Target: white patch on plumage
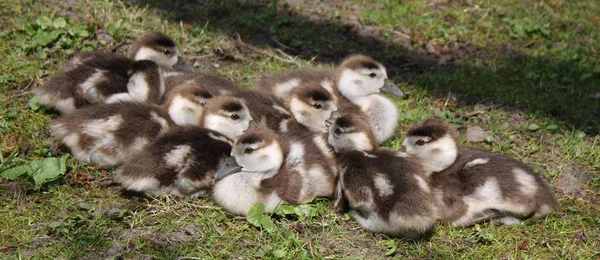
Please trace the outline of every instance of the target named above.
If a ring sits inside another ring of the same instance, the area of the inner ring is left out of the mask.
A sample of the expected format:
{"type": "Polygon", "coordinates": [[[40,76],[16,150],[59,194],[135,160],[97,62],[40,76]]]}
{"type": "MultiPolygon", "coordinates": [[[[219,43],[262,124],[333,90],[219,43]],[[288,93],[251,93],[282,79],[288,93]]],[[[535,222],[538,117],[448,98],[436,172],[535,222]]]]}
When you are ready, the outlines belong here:
{"type": "Polygon", "coordinates": [[[282,107],[277,105],[273,105],[273,108],[285,115],[290,115],[290,114],[286,109],[282,107]]]}
{"type": "Polygon", "coordinates": [[[97,84],[104,80],[106,71],[104,70],[96,69],[94,73],[91,75],[83,82],[78,86],[81,92],[82,93],[86,93],[87,90],[93,87],[96,87],[97,84]]]}
{"type": "Polygon", "coordinates": [[[232,145],[232,141],[223,136],[219,135],[215,135],[215,134],[209,132],[207,135],[212,139],[219,141],[221,141],[229,144],[232,145]]]}
{"type": "Polygon", "coordinates": [[[56,102],[55,108],[63,114],[68,114],[76,110],[74,98],[69,98],[65,99],[59,100],[56,102]]]}
{"type": "Polygon", "coordinates": [[[130,152],[131,153],[136,153],[142,150],[148,145],[149,141],[149,139],[145,137],[137,137],[133,140],[135,141],[128,147],[128,149],[130,152]]]}
{"type": "MultiPolygon", "coordinates": [[[[129,190],[138,191],[144,191],[146,192],[151,191],[156,191],[160,185],[158,180],[152,177],[136,178],[132,178],[123,176],[119,177],[121,175],[117,174],[117,179],[121,184],[124,187],[129,190]]],[[[152,192],[152,195],[157,195],[156,192],[152,192]]]]}
{"type": "Polygon", "coordinates": [[[377,140],[380,143],[392,137],[398,124],[398,111],[396,105],[391,101],[383,96],[375,95],[355,99],[353,102],[360,107],[362,111],[366,114],[372,127],[377,140]]]}
{"type": "Polygon", "coordinates": [[[520,168],[515,167],[512,171],[515,177],[515,179],[519,185],[519,189],[524,195],[529,196],[533,196],[537,193],[538,186],[534,177],[530,174],[529,174],[524,170],[520,168]]]}
{"type": "Polygon", "coordinates": [[[150,87],[146,79],[144,72],[139,72],[130,76],[127,86],[128,91],[130,95],[134,100],[139,101],[147,101],[150,94],[150,87]]]}
{"type": "Polygon", "coordinates": [[[418,185],[421,189],[427,193],[429,193],[431,192],[430,188],[428,184],[422,177],[418,175],[414,175],[414,176],[418,183],[418,185]]]}
{"type": "Polygon", "coordinates": [[[538,208],[533,216],[534,219],[537,219],[550,213],[555,210],[553,208],[545,204],[544,204],[540,206],[538,204],[538,208]]]}
{"type": "Polygon", "coordinates": [[[182,72],[174,71],[166,71],[162,73],[162,76],[165,78],[179,76],[183,74],[182,72]]]}
{"type": "MultiPolygon", "coordinates": [[[[278,172],[284,160],[282,151],[278,143],[274,142],[259,149],[255,149],[253,153],[247,154],[234,148],[231,153],[235,157],[238,164],[243,167],[242,171],[249,172],[254,172],[263,173],[261,176],[265,178],[271,177],[278,172]]],[[[263,145],[261,142],[252,146],[259,147],[263,145]]]]}
{"type": "Polygon", "coordinates": [[[171,56],[167,56],[160,52],[148,47],[141,47],[138,51],[134,57],[134,60],[138,61],[141,60],[149,60],[153,61],[158,64],[158,65],[167,67],[171,67],[177,63],[177,54],[172,54],[171,56]]]}
{"type": "Polygon", "coordinates": [[[471,161],[466,164],[465,165],[463,169],[466,169],[472,167],[476,165],[485,164],[489,162],[489,158],[478,158],[471,161]]]}
{"type": "Polygon", "coordinates": [[[393,187],[386,176],[385,175],[380,173],[376,173],[373,179],[373,182],[376,190],[379,196],[382,197],[388,196],[393,194],[394,192],[393,187]]]}
{"type": "Polygon", "coordinates": [[[213,188],[213,197],[216,202],[227,211],[233,214],[246,216],[251,207],[260,201],[261,194],[257,191],[263,178],[259,174],[246,172],[241,172],[229,175],[222,179],[216,182],[213,188]]]}
{"type": "Polygon", "coordinates": [[[287,132],[288,132],[288,126],[289,120],[287,119],[285,119],[280,121],[279,128],[280,132],[284,133],[287,132]]]}
{"type": "Polygon", "coordinates": [[[316,197],[331,197],[335,191],[333,189],[334,185],[328,181],[329,177],[328,178],[326,171],[322,167],[318,165],[313,165],[315,166],[310,167],[306,173],[305,180],[305,185],[302,187],[306,187],[312,190],[311,198],[307,199],[305,203],[309,202],[316,197]]]}
{"type": "Polygon", "coordinates": [[[368,153],[369,152],[362,151],[362,152],[365,157],[372,158],[378,158],[376,155],[368,153]]]}
{"type": "Polygon", "coordinates": [[[321,86],[325,89],[330,93],[333,95],[335,93],[333,89],[333,82],[331,80],[327,79],[326,79],[321,82],[321,86]]]}
{"type": "Polygon", "coordinates": [[[357,132],[355,133],[345,133],[338,137],[330,133],[328,139],[328,143],[334,147],[334,149],[337,153],[342,152],[348,150],[360,150],[364,151],[365,150],[369,151],[374,149],[368,137],[365,133],[361,132],[357,132]]]}
{"type": "Polygon", "coordinates": [[[522,221],[521,220],[514,217],[509,216],[505,216],[505,217],[498,218],[498,221],[503,224],[508,226],[509,225],[513,225],[522,223],[522,221]]]}
{"type": "Polygon", "coordinates": [[[496,179],[490,178],[481,186],[477,188],[473,194],[463,197],[463,202],[467,205],[467,209],[462,217],[451,223],[452,226],[468,226],[487,219],[499,217],[497,212],[503,212],[499,214],[507,215],[526,217],[532,214],[535,210],[536,206],[534,201],[530,201],[527,203],[515,203],[509,200],[503,199],[500,188],[496,179]],[[495,212],[490,212],[489,209],[495,209],[495,212]]]}
{"type": "Polygon", "coordinates": [[[295,78],[290,80],[289,80],[282,83],[276,84],[274,88],[273,88],[275,96],[283,100],[286,100],[292,90],[300,85],[300,79],[295,78]]]}
{"type": "Polygon", "coordinates": [[[406,148],[406,153],[418,157],[426,167],[428,171],[435,172],[441,171],[447,168],[455,162],[458,152],[457,145],[449,135],[443,137],[429,143],[430,137],[422,136],[408,136],[404,139],[403,144],[406,148]],[[419,138],[427,142],[425,145],[419,146],[415,144],[419,138]]]}
{"type": "Polygon", "coordinates": [[[300,166],[304,164],[304,155],[305,149],[303,144],[301,143],[292,143],[290,146],[290,150],[288,154],[287,159],[288,164],[290,164],[295,167],[300,166]]]}
{"type": "Polygon", "coordinates": [[[128,93],[119,93],[109,96],[105,101],[104,99],[104,103],[109,104],[125,102],[131,102],[135,101],[133,97],[128,93]]]}
{"type": "Polygon", "coordinates": [[[176,171],[182,171],[180,170],[186,167],[187,161],[192,150],[192,148],[188,145],[178,145],[173,149],[166,153],[163,159],[165,160],[166,164],[176,169],[176,171]]]}
{"type": "Polygon", "coordinates": [[[154,121],[159,123],[161,127],[160,132],[159,130],[159,135],[161,135],[168,131],[169,127],[168,121],[166,119],[159,116],[154,112],[151,112],[151,119],[154,121]]]}
{"type": "Polygon", "coordinates": [[[91,136],[98,137],[102,137],[120,128],[120,127],[123,122],[123,117],[120,115],[114,115],[107,118],[97,119],[91,120],[86,123],[83,127],[83,133],[91,136]]]}
{"type": "Polygon", "coordinates": [[[168,113],[170,118],[178,125],[194,125],[198,126],[200,123],[200,119],[205,109],[200,105],[196,103],[189,100],[181,95],[177,95],[172,99],[170,104],[168,108],[168,113]]]}
{"type": "Polygon", "coordinates": [[[334,156],[332,151],[330,150],[326,141],[323,135],[318,135],[314,137],[313,138],[313,142],[318,148],[325,157],[329,159],[334,157],[332,156],[334,156]]]}

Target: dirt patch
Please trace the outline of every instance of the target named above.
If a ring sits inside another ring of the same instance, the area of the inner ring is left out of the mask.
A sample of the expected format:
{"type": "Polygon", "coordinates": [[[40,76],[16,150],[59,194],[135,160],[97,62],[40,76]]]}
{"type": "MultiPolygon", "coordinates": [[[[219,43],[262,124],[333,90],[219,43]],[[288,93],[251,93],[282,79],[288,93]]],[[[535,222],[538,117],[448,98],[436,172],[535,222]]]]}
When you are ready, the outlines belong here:
{"type": "Polygon", "coordinates": [[[555,187],[556,193],[565,195],[570,198],[588,198],[587,193],[585,189],[585,184],[591,180],[590,176],[585,173],[585,168],[578,166],[568,166],[563,172],[559,174],[557,178],[554,180],[553,185],[555,187]]]}

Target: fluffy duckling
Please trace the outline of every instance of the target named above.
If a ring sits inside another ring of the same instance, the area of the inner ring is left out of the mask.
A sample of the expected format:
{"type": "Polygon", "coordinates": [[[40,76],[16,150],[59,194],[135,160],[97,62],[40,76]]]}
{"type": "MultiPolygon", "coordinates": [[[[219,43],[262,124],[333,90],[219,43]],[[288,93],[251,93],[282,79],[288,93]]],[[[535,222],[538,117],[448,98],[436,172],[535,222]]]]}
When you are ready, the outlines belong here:
{"type": "Polygon", "coordinates": [[[421,159],[433,173],[431,177],[434,192],[440,208],[443,221],[453,226],[467,226],[490,219],[496,219],[506,225],[517,224],[528,218],[538,219],[558,209],[558,204],[542,177],[520,161],[502,155],[460,146],[458,131],[444,121],[437,119],[428,119],[413,126],[408,130],[407,135],[403,143],[407,153],[415,156],[421,159]]]}
{"type": "Polygon", "coordinates": [[[378,148],[378,144],[370,124],[362,118],[354,115],[346,115],[333,120],[330,126],[328,140],[337,153],[337,159],[340,169],[339,180],[336,191],[336,208],[340,208],[341,202],[346,199],[350,208],[350,213],[362,227],[372,232],[381,233],[412,239],[423,238],[433,230],[437,222],[437,206],[433,195],[428,184],[428,174],[417,158],[400,153],[378,148]]]}
{"type": "Polygon", "coordinates": [[[153,104],[160,104],[165,92],[165,86],[161,71],[159,67],[155,62],[148,60],[139,60],[141,61],[136,61],[131,64],[128,72],[129,78],[127,85],[127,93],[119,93],[112,95],[107,98],[98,92],[98,88],[94,87],[90,88],[85,94],[86,100],[90,103],[94,104],[96,102],[104,100],[104,103],[113,103],[125,101],[130,101],[149,102],[153,104]]]}
{"type": "Polygon", "coordinates": [[[116,171],[116,179],[125,189],[145,193],[151,196],[159,196],[165,194],[169,194],[181,197],[200,197],[208,195],[213,183],[213,177],[217,170],[224,165],[231,152],[231,141],[225,137],[213,131],[195,126],[187,126],[174,128],[150,144],[147,148],[132,156],[116,171]]]}
{"type": "Polygon", "coordinates": [[[267,210],[272,211],[281,203],[291,204],[295,205],[310,202],[316,197],[329,197],[333,196],[337,169],[333,154],[328,148],[323,134],[314,134],[307,132],[279,135],[272,130],[265,128],[255,128],[248,131],[237,139],[232,149],[231,155],[226,165],[215,174],[216,183],[213,189],[213,196],[217,203],[229,212],[239,215],[246,215],[252,206],[257,203],[264,203],[267,210]]]}
{"type": "Polygon", "coordinates": [[[70,148],[72,154],[77,160],[89,163],[105,168],[121,164],[127,155],[139,152],[149,143],[158,136],[163,134],[174,125],[164,110],[157,106],[149,104],[133,102],[106,104],[80,109],[75,112],[52,121],[50,127],[54,137],[70,148]]]}
{"type": "MultiPolygon", "coordinates": [[[[73,156],[78,160],[106,168],[122,164],[127,156],[140,152],[152,141],[166,132],[175,125],[165,110],[160,107],[146,103],[130,102],[119,102],[121,103],[106,104],[85,108],[51,122],[51,130],[55,136],[71,149],[73,156]]],[[[231,97],[219,97],[211,99],[205,106],[204,111],[198,118],[190,118],[191,122],[186,124],[202,126],[219,133],[233,140],[242,134],[249,126],[251,118],[247,109],[241,100],[231,97]]]]}
{"type": "Polygon", "coordinates": [[[128,75],[127,73],[133,61],[142,60],[151,60],[161,66],[171,67],[176,64],[179,52],[173,40],[164,34],[158,33],[150,33],[137,40],[130,50],[128,58],[113,53],[105,52],[94,52],[75,55],[65,66],[62,72],[56,74],[47,80],[42,87],[36,89],[40,104],[57,110],[62,114],[68,114],[79,108],[89,104],[85,95],[90,88],[95,88],[87,98],[96,104],[101,96],[107,97],[113,94],[127,91],[128,75]]]}
{"type": "Polygon", "coordinates": [[[304,70],[299,70],[283,74],[277,74],[266,76],[259,80],[258,85],[266,88],[277,96],[299,87],[302,88],[308,82],[318,82],[321,87],[335,94],[338,100],[337,106],[345,111],[352,109],[364,112],[372,125],[378,141],[383,142],[393,135],[398,123],[397,116],[398,112],[396,106],[388,99],[377,94],[381,91],[400,97],[404,96],[403,92],[396,87],[387,77],[385,67],[380,63],[365,55],[354,55],[345,59],[335,72],[304,70]]]}

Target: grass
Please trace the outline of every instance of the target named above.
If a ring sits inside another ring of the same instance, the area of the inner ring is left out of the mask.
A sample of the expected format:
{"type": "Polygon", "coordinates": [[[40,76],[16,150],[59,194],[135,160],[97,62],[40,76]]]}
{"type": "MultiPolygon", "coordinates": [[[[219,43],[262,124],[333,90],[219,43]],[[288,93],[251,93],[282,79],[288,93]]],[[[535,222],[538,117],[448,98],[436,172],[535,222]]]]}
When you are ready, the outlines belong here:
{"type": "Polygon", "coordinates": [[[309,206],[315,213],[305,218],[296,215],[272,216],[277,232],[269,232],[224,212],[210,199],[153,199],[132,197],[119,191],[111,181],[111,173],[68,159],[69,175],[36,190],[25,180],[11,181],[0,179],[0,258],[97,258],[104,257],[177,259],[188,257],[211,258],[382,258],[387,257],[428,258],[595,259],[600,257],[600,208],[598,199],[600,184],[600,100],[592,98],[600,89],[598,26],[600,6],[596,1],[431,1],[338,1],[319,4],[312,0],[290,5],[283,2],[191,2],[141,1],[134,3],[111,1],[75,1],[71,8],[61,1],[8,1],[0,2],[0,108],[0,125],[2,170],[50,157],[60,157],[63,153],[51,139],[47,125],[57,114],[30,105],[31,91],[62,66],[69,54],[95,48],[106,49],[124,40],[131,40],[145,31],[158,30],[174,36],[188,60],[196,61],[200,69],[215,72],[247,86],[265,72],[296,69],[295,63],[281,61],[265,54],[272,48],[281,48],[304,67],[329,67],[350,53],[363,52],[383,61],[409,98],[395,101],[402,112],[396,138],[385,143],[393,150],[398,147],[409,125],[431,116],[442,117],[464,130],[477,125],[489,133],[483,142],[464,144],[513,156],[527,163],[546,177],[561,203],[561,211],[534,223],[506,227],[492,221],[464,229],[438,226],[431,240],[416,243],[365,232],[350,217],[331,211],[331,201],[319,200],[309,206]],[[263,51],[257,52],[240,45],[233,36],[237,31],[243,42],[263,51]],[[97,40],[100,28],[113,38],[112,42],[97,40]],[[450,62],[442,66],[435,65],[446,55],[452,56],[450,62]],[[493,105],[491,110],[475,111],[493,105]]]}

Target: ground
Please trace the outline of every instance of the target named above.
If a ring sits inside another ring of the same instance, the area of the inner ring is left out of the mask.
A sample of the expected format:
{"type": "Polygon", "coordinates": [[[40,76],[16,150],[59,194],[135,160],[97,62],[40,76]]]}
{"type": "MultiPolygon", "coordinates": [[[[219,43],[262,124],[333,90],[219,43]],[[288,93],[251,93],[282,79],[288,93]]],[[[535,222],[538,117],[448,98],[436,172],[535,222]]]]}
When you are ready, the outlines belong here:
{"type": "Polygon", "coordinates": [[[36,184],[27,179],[10,180],[0,177],[0,258],[66,258],[89,259],[106,258],[143,259],[266,258],[485,258],[552,259],[561,258],[600,259],[600,70],[599,3],[594,0],[570,1],[566,0],[534,1],[527,0],[343,1],[290,0],[286,1],[90,1],[26,1],[0,0],[0,123],[2,171],[43,160],[56,162],[63,175],[36,184]],[[35,105],[31,91],[60,69],[71,53],[96,49],[124,52],[128,43],[145,31],[162,31],[175,38],[187,60],[199,70],[217,73],[247,87],[263,73],[304,68],[331,68],[346,56],[358,52],[367,54],[386,64],[389,76],[408,94],[406,99],[394,99],[400,110],[400,125],[393,139],[384,144],[392,149],[398,148],[406,130],[412,124],[429,117],[440,117],[460,128],[464,145],[494,151],[522,160],[544,176],[561,204],[561,210],[537,222],[504,227],[495,221],[466,228],[455,228],[439,225],[429,240],[413,242],[365,232],[348,216],[332,211],[332,201],[322,199],[310,204],[302,214],[272,215],[275,231],[268,231],[223,211],[210,199],[147,198],[122,192],[112,179],[112,170],[101,170],[67,158],[61,162],[58,158],[69,152],[55,143],[48,130],[48,122],[58,115],[35,105]]]}

